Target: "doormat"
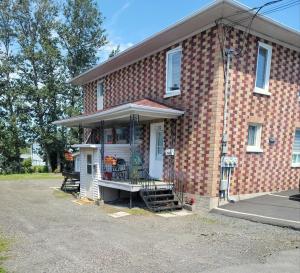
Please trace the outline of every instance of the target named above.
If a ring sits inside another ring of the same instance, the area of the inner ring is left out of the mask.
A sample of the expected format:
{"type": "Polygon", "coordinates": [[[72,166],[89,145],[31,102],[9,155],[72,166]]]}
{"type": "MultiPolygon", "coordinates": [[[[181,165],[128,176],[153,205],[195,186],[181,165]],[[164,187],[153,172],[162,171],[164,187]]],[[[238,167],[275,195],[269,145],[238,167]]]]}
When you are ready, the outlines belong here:
{"type": "Polygon", "coordinates": [[[83,199],[73,200],[71,201],[75,203],[77,204],[82,205],[94,204],[94,201],[90,200],[86,198],[81,198],[83,199]]]}
{"type": "Polygon", "coordinates": [[[130,214],[126,212],[121,211],[119,212],[114,213],[110,214],[107,214],[110,216],[114,218],[118,218],[123,217],[131,215],[130,214]]]}

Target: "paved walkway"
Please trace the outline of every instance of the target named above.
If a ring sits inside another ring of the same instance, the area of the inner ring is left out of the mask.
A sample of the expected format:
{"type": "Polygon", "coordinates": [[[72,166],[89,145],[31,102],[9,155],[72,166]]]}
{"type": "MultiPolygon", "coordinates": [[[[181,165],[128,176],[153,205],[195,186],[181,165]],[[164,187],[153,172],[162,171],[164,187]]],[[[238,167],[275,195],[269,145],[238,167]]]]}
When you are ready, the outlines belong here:
{"type": "Polygon", "coordinates": [[[300,230],[300,195],[298,190],[290,190],[288,191],[280,192],[268,194],[261,196],[225,205],[212,211],[216,213],[239,218],[246,219],[253,221],[258,222],[275,225],[277,226],[288,227],[300,230]]]}

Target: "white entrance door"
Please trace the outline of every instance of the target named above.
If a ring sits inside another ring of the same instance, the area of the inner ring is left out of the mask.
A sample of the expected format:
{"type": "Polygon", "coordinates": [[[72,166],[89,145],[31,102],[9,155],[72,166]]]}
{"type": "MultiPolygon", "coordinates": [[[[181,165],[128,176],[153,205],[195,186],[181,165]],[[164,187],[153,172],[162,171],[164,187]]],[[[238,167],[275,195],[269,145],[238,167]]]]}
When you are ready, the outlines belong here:
{"type": "Polygon", "coordinates": [[[164,145],[164,124],[162,123],[152,123],[150,126],[150,148],[149,169],[149,173],[151,177],[158,179],[162,179],[163,173],[163,167],[164,145]]]}
{"type": "Polygon", "coordinates": [[[84,158],[82,166],[81,165],[82,171],[81,169],[81,174],[83,174],[81,177],[81,186],[80,184],[81,195],[85,197],[92,198],[93,198],[93,182],[94,178],[93,173],[93,152],[91,151],[87,151],[83,153],[84,158]]]}

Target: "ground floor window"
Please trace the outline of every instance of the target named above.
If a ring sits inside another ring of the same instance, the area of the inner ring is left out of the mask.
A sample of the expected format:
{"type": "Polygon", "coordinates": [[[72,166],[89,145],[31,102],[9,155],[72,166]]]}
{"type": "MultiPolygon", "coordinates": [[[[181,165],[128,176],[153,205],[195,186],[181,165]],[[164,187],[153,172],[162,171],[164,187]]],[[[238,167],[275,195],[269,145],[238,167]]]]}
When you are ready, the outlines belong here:
{"type": "Polygon", "coordinates": [[[261,145],[261,136],[262,126],[261,124],[257,124],[251,123],[248,127],[248,132],[247,147],[247,151],[250,152],[262,152],[261,145]]]}
{"type": "Polygon", "coordinates": [[[91,154],[87,154],[87,174],[92,174],[92,155],[91,154]]]}
{"type": "Polygon", "coordinates": [[[292,166],[296,167],[300,167],[300,129],[297,129],[295,133],[294,144],[293,144],[292,161],[292,166]]]}

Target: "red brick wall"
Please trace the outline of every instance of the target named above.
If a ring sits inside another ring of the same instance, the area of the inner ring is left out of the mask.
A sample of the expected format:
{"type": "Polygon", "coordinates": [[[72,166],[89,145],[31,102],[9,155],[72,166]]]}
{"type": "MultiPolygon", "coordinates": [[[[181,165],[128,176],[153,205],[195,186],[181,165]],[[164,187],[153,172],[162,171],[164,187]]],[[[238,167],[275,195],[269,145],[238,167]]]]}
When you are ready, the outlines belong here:
{"type": "MultiPolygon", "coordinates": [[[[250,35],[247,41],[244,56],[233,58],[231,81],[231,96],[230,103],[231,115],[229,125],[229,154],[238,156],[239,161],[239,165],[235,172],[233,179],[232,194],[241,194],[280,190],[284,190],[297,187],[300,179],[300,168],[291,168],[292,152],[292,148],[296,126],[300,119],[300,104],[297,93],[300,89],[300,54],[295,51],[286,48],[280,45],[260,39],[254,36],[250,35]],[[269,88],[271,96],[260,95],[253,93],[255,81],[257,49],[259,40],[272,45],[272,55],[269,88]],[[262,123],[262,129],[261,146],[264,153],[246,153],[248,123],[257,122],[262,123]],[[274,145],[269,144],[269,137],[273,137],[277,140],[274,145]]],[[[234,49],[242,45],[242,32],[236,30],[231,33],[231,45],[234,49]]]]}
{"type": "MultiPolygon", "coordinates": [[[[186,40],[180,43],[183,49],[181,88],[181,95],[175,97],[164,99],[165,91],[165,73],[166,53],[170,48],[148,57],[108,75],[104,78],[105,90],[104,108],[106,108],[128,102],[145,98],[150,98],[184,110],[186,115],[177,121],[177,130],[176,153],[175,168],[186,173],[187,181],[187,189],[189,193],[206,194],[210,191],[208,182],[209,174],[208,162],[210,154],[212,119],[214,111],[212,102],[215,77],[217,54],[218,49],[216,33],[216,28],[213,28],[186,40]]],[[[85,112],[90,113],[96,111],[95,94],[96,83],[92,82],[85,86],[85,112]]],[[[143,150],[145,155],[147,150],[144,146],[143,150]]]]}
{"type": "MultiPolygon", "coordinates": [[[[110,74],[104,78],[105,90],[105,99],[104,108],[144,98],[150,98],[184,110],[186,114],[177,120],[177,128],[175,169],[182,171],[187,175],[186,188],[189,193],[214,196],[218,196],[219,174],[219,163],[221,143],[223,106],[224,95],[223,76],[216,27],[187,39],[181,43],[183,50],[181,96],[164,99],[165,89],[165,61],[166,53],[169,48],[110,74]]],[[[234,174],[232,189],[233,194],[253,193],[262,191],[281,190],[297,186],[300,178],[300,169],[291,168],[291,160],[292,146],[296,124],[300,125],[300,104],[297,100],[297,92],[300,88],[300,58],[299,53],[273,43],[267,42],[273,46],[269,91],[273,94],[269,97],[253,94],[255,78],[256,61],[258,38],[249,34],[244,56],[233,59],[232,68],[229,131],[229,154],[239,156],[239,165],[234,174]],[[263,121],[262,138],[262,147],[264,152],[260,154],[247,153],[246,149],[248,122],[263,121]],[[276,140],[276,145],[269,145],[268,140],[272,135],[276,140]]],[[[85,85],[84,109],[86,113],[96,112],[96,81],[85,85]]],[[[230,35],[231,46],[235,48],[242,43],[242,32],[235,30],[230,35]]],[[[148,157],[149,143],[149,132],[144,134],[146,139],[143,149],[144,156],[148,157]]],[[[169,123],[165,120],[165,144],[169,145],[170,136],[169,123]]],[[[168,166],[167,160],[163,163],[168,166]]]]}

